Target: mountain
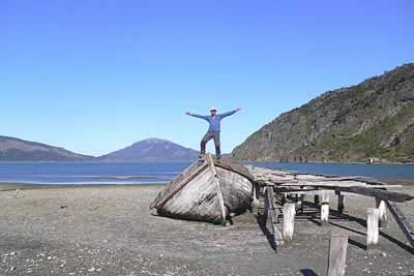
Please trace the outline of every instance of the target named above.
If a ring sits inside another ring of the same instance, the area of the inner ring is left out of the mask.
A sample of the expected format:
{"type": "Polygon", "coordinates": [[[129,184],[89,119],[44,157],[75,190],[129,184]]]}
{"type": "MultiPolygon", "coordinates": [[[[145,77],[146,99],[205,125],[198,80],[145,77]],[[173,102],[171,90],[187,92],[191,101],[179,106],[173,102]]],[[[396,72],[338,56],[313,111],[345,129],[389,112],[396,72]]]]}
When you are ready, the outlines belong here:
{"type": "Polygon", "coordinates": [[[159,139],[155,138],[151,138],[135,143],[128,147],[108,154],[103,156],[99,157],[100,160],[109,161],[129,161],[152,162],[177,161],[195,161],[198,157],[198,152],[192,149],[186,148],[174,143],[167,140],[159,139]]]}
{"type": "Polygon", "coordinates": [[[11,137],[4,136],[0,136],[0,161],[78,161],[91,159],[94,157],[79,154],[69,151],[65,149],[51,146],[44,144],[33,142],[23,140],[11,137]]]}
{"type": "Polygon", "coordinates": [[[310,161],[331,162],[364,162],[368,160],[382,162],[414,162],[414,64],[405,64],[379,76],[368,79],[357,85],[327,92],[300,107],[281,115],[247,138],[247,140],[233,150],[233,156],[238,159],[249,160],[274,161],[291,161],[306,162],[310,161]]]}

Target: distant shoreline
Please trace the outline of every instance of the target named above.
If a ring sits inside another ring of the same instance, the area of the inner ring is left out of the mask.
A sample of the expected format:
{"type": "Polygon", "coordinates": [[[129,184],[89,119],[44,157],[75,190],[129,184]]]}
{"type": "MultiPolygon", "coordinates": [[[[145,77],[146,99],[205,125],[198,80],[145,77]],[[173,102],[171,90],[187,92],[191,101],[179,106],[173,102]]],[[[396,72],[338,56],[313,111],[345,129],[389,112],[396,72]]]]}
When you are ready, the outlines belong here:
{"type": "Polygon", "coordinates": [[[58,189],[65,188],[88,188],[92,187],[96,188],[117,187],[123,187],[154,186],[163,186],[168,183],[146,183],[124,184],[104,184],[100,183],[92,184],[46,184],[24,183],[19,183],[7,182],[1,183],[0,181],[0,191],[20,190],[33,189],[43,189],[60,188],[58,189]]]}
{"type": "Polygon", "coordinates": [[[285,162],[274,160],[250,161],[252,160],[241,160],[233,159],[239,162],[246,163],[270,163],[291,164],[331,164],[336,165],[334,164],[343,165],[414,165],[414,162],[409,162],[405,163],[399,162],[373,162],[373,163],[352,161],[348,162],[343,162],[329,161],[323,162],[325,161],[318,161],[298,162],[300,161],[292,162],[285,162]]]}
{"type": "MultiPolygon", "coordinates": [[[[163,161],[127,160],[118,160],[114,161],[106,160],[95,160],[90,160],[0,160],[0,164],[13,163],[77,163],[92,163],[115,164],[127,163],[148,164],[159,164],[182,163],[192,163],[197,161],[197,159],[191,160],[167,160],[163,161]]],[[[227,158],[242,163],[269,163],[292,164],[337,164],[350,165],[354,164],[359,165],[414,165],[414,162],[387,162],[383,161],[370,163],[369,162],[355,161],[345,161],[341,162],[333,161],[313,161],[303,162],[297,161],[287,162],[283,162],[279,160],[240,160],[236,158],[227,158]]]]}

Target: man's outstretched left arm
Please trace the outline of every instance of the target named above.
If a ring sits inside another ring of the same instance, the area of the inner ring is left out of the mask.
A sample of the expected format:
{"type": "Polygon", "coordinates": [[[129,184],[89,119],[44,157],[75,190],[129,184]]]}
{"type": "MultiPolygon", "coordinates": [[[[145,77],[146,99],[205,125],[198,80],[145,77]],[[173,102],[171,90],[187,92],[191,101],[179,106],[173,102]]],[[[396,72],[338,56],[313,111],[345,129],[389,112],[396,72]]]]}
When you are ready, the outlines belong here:
{"type": "Polygon", "coordinates": [[[232,111],[220,114],[218,115],[222,118],[224,118],[232,115],[241,110],[241,108],[238,108],[232,111]]]}

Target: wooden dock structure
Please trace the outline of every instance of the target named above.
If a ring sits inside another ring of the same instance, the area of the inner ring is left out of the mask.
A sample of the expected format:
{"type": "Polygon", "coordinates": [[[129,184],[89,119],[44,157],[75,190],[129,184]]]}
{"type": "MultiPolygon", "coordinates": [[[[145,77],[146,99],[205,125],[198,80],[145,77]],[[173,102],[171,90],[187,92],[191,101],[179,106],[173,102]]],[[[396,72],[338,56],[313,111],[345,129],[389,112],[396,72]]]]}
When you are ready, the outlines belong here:
{"type": "MultiPolygon", "coordinates": [[[[398,206],[399,203],[414,199],[413,195],[386,190],[389,188],[399,188],[399,185],[389,185],[371,178],[361,177],[357,176],[353,177],[343,177],[320,175],[303,174],[276,170],[272,170],[260,167],[248,166],[249,172],[253,176],[256,190],[254,194],[258,197],[252,202],[261,202],[265,201],[268,203],[262,205],[262,212],[271,219],[273,235],[275,239],[274,244],[283,244],[283,240],[286,233],[286,228],[290,229],[294,229],[293,225],[288,225],[281,227],[279,219],[279,211],[275,207],[277,201],[281,205],[283,210],[289,204],[294,203],[296,210],[300,212],[303,205],[303,200],[305,196],[313,196],[316,205],[320,205],[321,219],[321,224],[328,223],[330,214],[330,209],[329,200],[331,195],[336,196],[338,205],[336,209],[338,213],[343,213],[345,206],[345,195],[349,193],[362,195],[374,198],[376,203],[376,208],[374,208],[367,213],[367,220],[370,227],[367,232],[367,247],[372,249],[378,242],[378,235],[379,227],[387,223],[386,209],[388,209],[393,216],[412,247],[414,250],[414,227],[398,206]]],[[[282,215],[289,214],[287,220],[285,219],[284,224],[290,224],[294,223],[291,212],[287,212],[283,211],[282,215]]],[[[292,231],[287,231],[286,241],[290,241],[293,235],[292,231]]]]}

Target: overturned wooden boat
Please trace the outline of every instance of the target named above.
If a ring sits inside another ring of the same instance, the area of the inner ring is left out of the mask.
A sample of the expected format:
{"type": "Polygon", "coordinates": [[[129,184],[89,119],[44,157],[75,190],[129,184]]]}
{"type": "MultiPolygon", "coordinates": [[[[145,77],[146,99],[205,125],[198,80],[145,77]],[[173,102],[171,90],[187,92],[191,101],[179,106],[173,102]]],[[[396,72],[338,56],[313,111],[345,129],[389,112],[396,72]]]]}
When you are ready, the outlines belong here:
{"type": "Polygon", "coordinates": [[[214,160],[209,153],[202,164],[198,162],[193,164],[171,182],[161,191],[150,205],[150,209],[156,209],[158,215],[181,219],[203,221],[218,223],[225,223],[230,216],[242,214],[250,208],[253,194],[253,186],[254,180],[247,168],[236,162],[227,159],[218,161],[214,160]]]}

